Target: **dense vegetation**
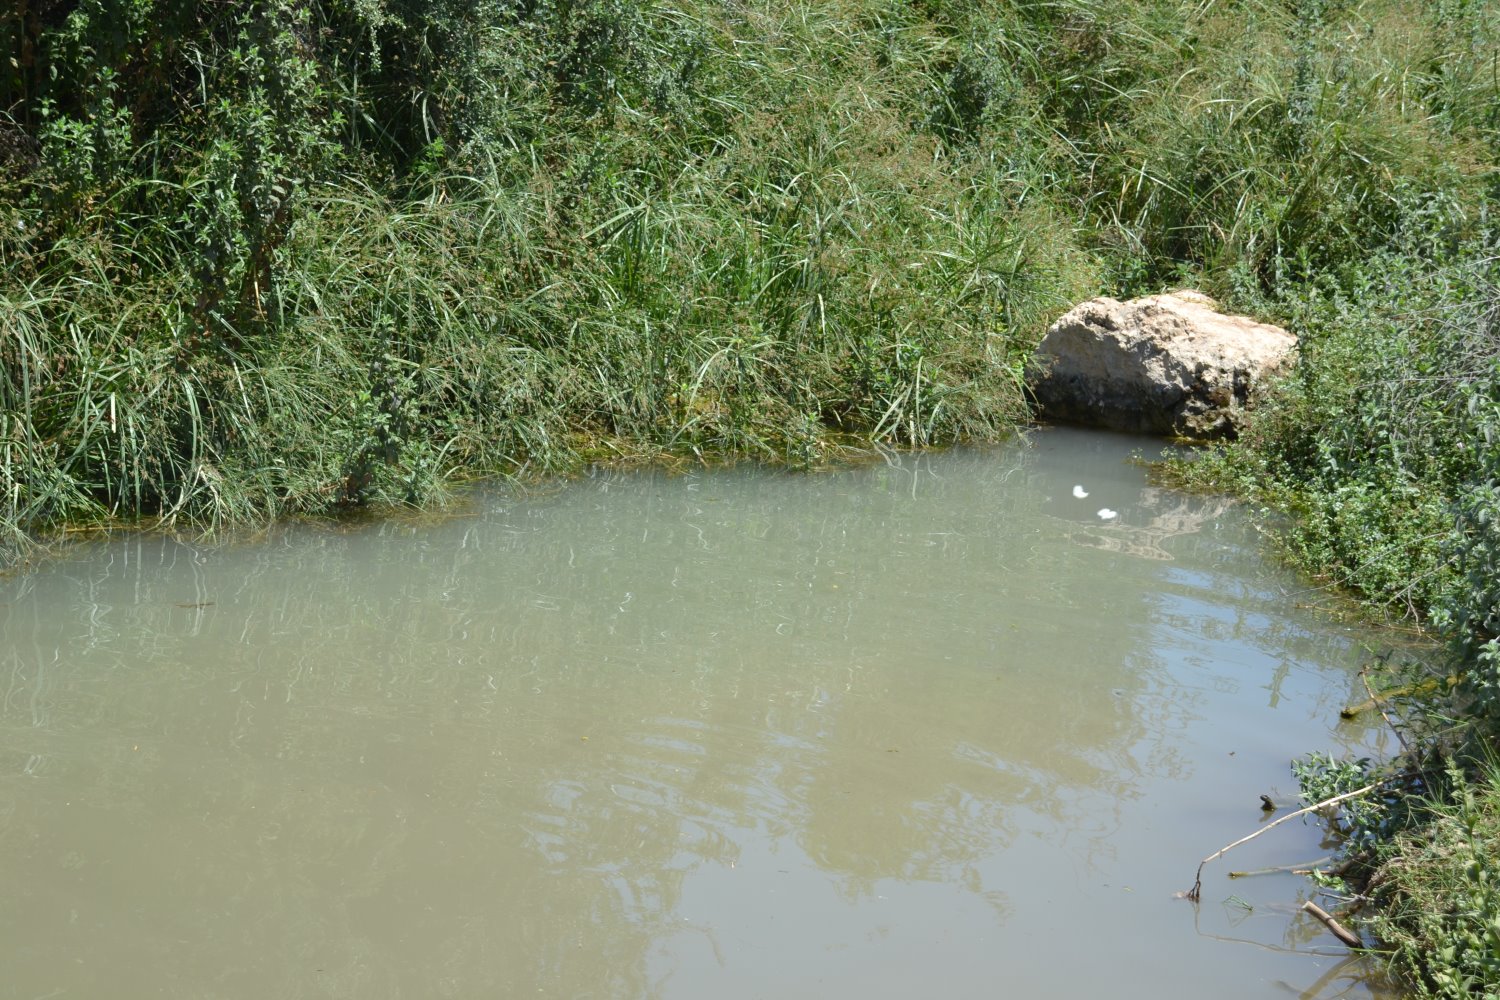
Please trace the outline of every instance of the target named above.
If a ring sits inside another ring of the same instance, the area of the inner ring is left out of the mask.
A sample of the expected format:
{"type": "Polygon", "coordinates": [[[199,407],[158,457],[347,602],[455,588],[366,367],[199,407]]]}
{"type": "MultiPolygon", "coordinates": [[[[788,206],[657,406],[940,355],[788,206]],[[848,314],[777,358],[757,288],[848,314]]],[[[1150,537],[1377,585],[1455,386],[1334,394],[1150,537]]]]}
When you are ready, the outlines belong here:
{"type": "MultiPolygon", "coordinates": [[[[1194,284],[1301,334],[1304,363],[1249,435],[1189,473],[1289,514],[1288,551],[1311,570],[1449,638],[1462,661],[1469,735],[1492,739],[1500,716],[1500,2],[1360,0],[1052,0],[753,0],[729,3],[627,0],[19,0],[0,15],[0,558],[12,558],[48,527],[121,517],[210,526],[368,503],[428,503],[458,476],[560,470],[587,459],[671,453],[812,464],[847,442],[926,444],[1003,435],[1027,414],[1019,372],[1047,322],[1072,300],[1194,284]]],[[[1442,918],[1400,919],[1421,890],[1405,866],[1382,934],[1413,964],[1419,982],[1445,996],[1500,982],[1494,887],[1442,918]]],[[[1449,805],[1403,812],[1478,842],[1500,831],[1500,805],[1480,773],[1450,760],[1449,805]]],[[[1493,887],[1492,852],[1434,849],[1466,865],[1458,878],[1493,887]]]]}
{"type": "MultiPolygon", "coordinates": [[[[47,3],[25,12],[9,84],[3,236],[5,523],[16,528],[122,512],[212,523],[371,501],[422,502],[455,472],[558,468],[590,453],[661,448],[809,463],[838,431],[912,444],[1003,434],[1024,414],[1015,371],[1032,333],[1068,300],[1093,288],[1093,269],[1069,240],[1074,221],[1041,192],[1046,123],[1014,117],[1030,134],[1011,156],[975,141],[997,81],[966,76],[964,38],[977,29],[899,5],[660,6],[627,0],[562,3],[47,3]]],[[[967,57],[991,73],[999,55],[967,57]]]]}

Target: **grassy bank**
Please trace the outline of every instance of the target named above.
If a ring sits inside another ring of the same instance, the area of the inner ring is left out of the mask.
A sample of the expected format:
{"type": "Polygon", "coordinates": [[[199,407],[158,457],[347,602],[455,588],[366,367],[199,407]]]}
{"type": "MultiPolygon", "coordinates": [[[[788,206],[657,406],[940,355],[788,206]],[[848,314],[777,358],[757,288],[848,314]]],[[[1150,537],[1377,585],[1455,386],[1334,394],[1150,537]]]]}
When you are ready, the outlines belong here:
{"type": "MultiPolygon", "coordinates": [[[[1500,772],[1494,765],[1500,737],[1500,292],[1500,218],[1496,214],[1500,152],[1500,106],[1492,94],[1466,113],[1481,143],[1470,162],[1451,154],[1444,165],[1484,178],[1478,193],[1466,198],[1425,193],[1401,212],[1388,240],[1360,254],[1293,268],[1295,279],[1276,283],[1229,281],[1219,289],[1240,309],[1280,320],[1301,337],[1300,365],[1241,439],[1170,471],[1185,484],[1235,491],[1275,517],[1277,539],[1292,562],[1325,586],[1355,594],[1377,618],[1421,630],[1447,647],[1447,658],[1435,666],[1385,661],[1374,678],[1408,749],[1400,758],[1375,765],[1301,765],[1304,793],[1311,802],[1386,777],[1378,796],[1341,811],[1333,824],[1347,838],[1347,887],[1369,898],[1365,927],[1417,995],[1456,999],[1500,992],[1500,885],[1494,876],[1500,861],[1500,772]]],[[[1496,11],[1468,7],[1465,36],[1495,52],[1496,11]]]]}
{"type": "Polygon", "coordinates": [[[550,6],[256,4],[246,13],[59,5],[12,48],[34,60],[32,79],[13,79],[0,241],[4,523],[11,546],[46,525],[125,514],[207,526],[364,503],[424,503],[464,474],[564,468],[594,454],[661,450],[809,464],[843,436],[916,445],[1004,435],[1025,413],[1016,371],[1047,317],[1098,286],[1097,265],[1076,245],[1077,218],[1040,193],[1043,147],[1055,141],[1042,120],[1015,122],[1030,131],[1014,162],[976,144],[985,96],[951,80],[972,26],[898,5],[653,6],[604,1],[550,6]],[[155,36],[159,17],[178,35],[155,36]]]}
{"type": "MultiPolygon", "coordinates": [[[[1186,474],[1292,515],[1286,549],[1308,570],[1448,639],[1462,665],[1465,733],[1471,747],[1493,742],[1500,703],[1500,388],[1500,62],[1500,4],[1492,0],[1245,0],[1225,3],[866,0],[410,2],[406,0],[264,0],[227,6],[140,0],[26,0],[0,17],[0,561],[11,561],[57,526],[123,518],[207,528],[369,504],[429,504],[464,476],[557,471],[597,458],[667,454],[813,465],[849,443],[924,445],[1003,436],[1027,417],[1019,371],[1048,322],[1077,299],[1197,284],[1242,310],[1287,323],[1304,339],[1299,371],[1245,438],[1186,474]]],[[[1404,934],[1396,902],[1383,934],[1404,934]]]]}
{"type": "Polygon", "coordinates": [[[1237,492],[1280,517],[1277,537],[1289,559],[1328,587],[1353,592],[1379,618],[1423,631],[1446,647],[1446,656],[1425,666],[1392,660],[1377,664],[1373,684],[1392,693],[1380,701],[1408,750],[1391,762],[1304,773],[1304,794],[1312,801],[1385,777],[1380,794],[1337,819],[1347,842],[1348,888],[1373,900],[1366,925],[1418,995],[1451,998],[1494,995],[1500,988],[1500,884],[1494,875],[1500,863],[1500,770],[1493,765],[1500,742],[1500,327],[1500,247],[1493,230],[1468,242],[1418,235],[1426,251],[1386,250],[1342,269],[1341,281],[1315,280],[1261,305],[1286,317],[1304,338],[1300,368],[1242,439],[1174,472],[1190,483],[1237,492]]]}
{"type": "Polygon", "coordinates": [[[1077,298],[1195,280],[1259,303],[1399,242],[1415,218],[1468,239],[1494,182],[1488,4],[1437,5],[1414,22],[1400,4],[965,4],[784,0],[738,5],[590,0],[575,3],[451,4],[261,2],[237,6],[37,0],[3,21],[12,59],[0,100],[0,528],[10,553],[47,526],[121,516],[209,526],[366,503],[425,503],[465,474],[564,468],[599,453],[670,451],[810,464],[839,440],[926,444],[1003,435],[1025,414],[1016,372],[1048,321],[1077,298]]]}

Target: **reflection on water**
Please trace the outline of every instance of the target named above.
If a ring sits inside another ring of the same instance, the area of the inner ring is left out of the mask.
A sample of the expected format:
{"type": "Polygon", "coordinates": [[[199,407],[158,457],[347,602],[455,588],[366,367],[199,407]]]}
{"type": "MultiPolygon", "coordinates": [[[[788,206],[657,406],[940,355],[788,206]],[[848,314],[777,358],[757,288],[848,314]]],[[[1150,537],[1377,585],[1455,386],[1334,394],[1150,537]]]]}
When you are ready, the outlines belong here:
{"type": "MultiPolygon", "coordinates": [[[[1351,694],[1360,638],[1296,609],[1233,508],[1146,487],[1125,438],[1049,429],[1008,448],[904,457],[839,474],[599,474],[549,496],[479,498],[475,513],[446,521],[289,529],[257,544],[208,549],[137,537],[78,550],[74,559],[0,585],[0,918],[11,996],[324,997],[941,997],[1376,995],[1331,939],[1291,916],[1302,884],[1289,876],[1230,883],[1211,870],[1200,909],[1175,899],[1200,857],[1255,827],[1261,791],[1292,799],[1286,758],[1309,748],[1380,752],[1378,731],[1332,725],[1351,694]]],[[[1324,854],[1311,827],[1264,837],[1236,853],[1235,868],[1305,861],[1324,854]]]]}

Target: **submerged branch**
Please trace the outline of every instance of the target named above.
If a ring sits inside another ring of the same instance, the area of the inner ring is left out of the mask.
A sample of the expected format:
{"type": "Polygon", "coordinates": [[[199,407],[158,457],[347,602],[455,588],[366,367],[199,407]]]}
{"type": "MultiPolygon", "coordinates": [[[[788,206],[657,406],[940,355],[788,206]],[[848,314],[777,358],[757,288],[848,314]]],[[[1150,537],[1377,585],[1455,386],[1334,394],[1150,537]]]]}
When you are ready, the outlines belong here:
{"type": "Polygon", "coordinates": [[[1193,887],[1181,895],[1194,903],[1199,900],[1201,891],[1201,875],[1204,867],[1233,849],[1288,821],[1364,795],[1386,784],[1391,779],[1383,779],[1350,792],[1341,794],[1290,813],[1267,824],[1249,835],[1229,844],[1203,859],[1198,866],[1193,887]]]}
{"type": "Polygon", "coordinates": [[[1411,684],[1401,686],[1381,692],[1378,696],[1373,694],[1365,701],[1347,706],[1340,711],[1341,718],[1352,719],[1366,711],[1379,707],[1381,702],[1404,696],[1424,696],[1443,689],[1450,691],[1459,685],[1461,679],[1458,674],[1451,674],[1444,678],[1433,677],[1411,684]]]}
{"type": "Polygon", "coordinates": [[[1234,879],[1267,874],[1276,874],[1289,873],[1303,875],[1315,870],[1321,865],[1331,860],[1331,856],[1325,856],[1310,862],[1299,864],[1276,866],[1250,870],[1229,871],[1227,877],[1234,879]]]}
{"type": "Polygon", "coordinates": [[[1364,947],[1362,940],[1354,933],[1346,928],[1334,917],[1310,900],[1303,903],[1302,909],[1310,914],[1320,921],[1342,942],[1351,948],[1359,949],[1364,947]]]}

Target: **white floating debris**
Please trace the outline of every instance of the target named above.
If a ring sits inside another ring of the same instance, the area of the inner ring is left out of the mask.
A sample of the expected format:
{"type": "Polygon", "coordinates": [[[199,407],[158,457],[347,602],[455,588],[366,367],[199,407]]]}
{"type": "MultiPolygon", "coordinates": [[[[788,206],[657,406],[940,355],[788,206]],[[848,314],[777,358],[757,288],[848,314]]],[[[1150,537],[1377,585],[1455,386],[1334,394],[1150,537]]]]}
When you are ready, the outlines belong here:
{"type": "Polygon", "coordinates": [[[1118,516],[1118,512],[1108,508],[1102,508],[1097,512],[1097,516],[1101,519],[1106,521],[1114,519],[1118,516]]]}
{"type": "Polygon", "coordinates": [[[1074,497],[1080,499],[1087,498],[1089,494],[1082,485],[1075,485],[1072,492],[1074,497]]]}

